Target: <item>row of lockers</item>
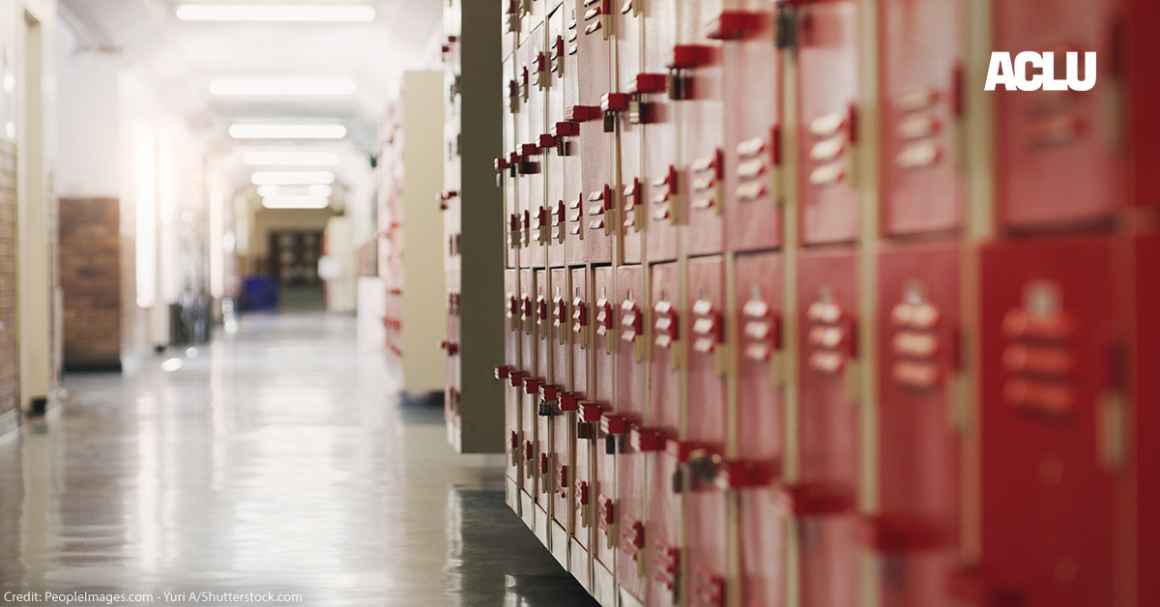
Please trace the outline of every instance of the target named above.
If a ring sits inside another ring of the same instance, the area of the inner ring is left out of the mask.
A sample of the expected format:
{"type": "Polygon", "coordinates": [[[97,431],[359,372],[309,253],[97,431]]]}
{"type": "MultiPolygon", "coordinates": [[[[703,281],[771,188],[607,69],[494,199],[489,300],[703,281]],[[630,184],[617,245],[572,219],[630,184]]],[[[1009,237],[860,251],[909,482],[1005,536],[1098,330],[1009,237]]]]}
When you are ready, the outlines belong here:
{"type": "Polygon", "coordinates": [[[1144,606],[1160,601],[1160,591],[1144,572],[1160,566],[1148,540],[1158,538],[1144,514],[1160,497],[1144,480],[1155,473],[1157,421],[1145,405],[1160,398],[1147,372],[1156,357],[1147,311],[1157,298],[1144,277],[1155,253],[1155,187],[1145,179],[1160,131],[1146,108],[1158,97],[1146,63],[1156,44],[1145,39],[1157,10],[1137,0],[1020,2],[799,0],[793,2],[680,0],[516,0],[505,4],[503,155],[494,162],[503,195],[507,357],[495,376],[505,384],[511,503],[551,551],[604,604],[736,606],[1144,606]],[[1098,51],[1100,82],[1092,92],[980,93],[991,50],[1098,51]]]}
{"type": "Polygon", "coordinates": [[[1155,596],[1155,581],[1136,577],[1156,564],[1144,515],[1158,496],[1145,480],[1156,471],[1154,444],[1158,421],[1141,406],[1156,402],[1154,381],[1142,375],[1156,363],[1141,359],[1150,323],[1136,324],[1156,295],[1140,279],[1160,249],[1156,237],[1077,236],[991,244],[975,249],[949,243],[899,245],[880,251],[873,293],[877,318],[859,318],[858,257],[848,248],[802,253],[792,263],[780,252],[714,256],[642,266],[507,270],[507,359],[495,376],[505,383],[510,465],[509,498],[536,532],[604,604],[677,604],[682,591],[690,605],[781,605],[792,585],[804,606],[901,605],[1147,605],[1129,597],[1155,596]],[[978,291],[963,293],[961,271],[977,264],[978,291]],[[862,401],[866,373],[872,373],[876,406],[862,401]],[[870,583],[860,572],[864,557],[878,557],[870,583]],[[874,342],[859,343],[860,324],[876,326],[874,342]],[[976,356],[969,361],[964,336],[978,336],[976,356]],[[864,603],[865,583],[880,603],[864,603]],[[794,569],[787,568],[790,543],[796,548],[794,569]]]}
{"type": "Polygon", "coordinates": [[[850,0],[728,3],[680,0],[629,0],[615,7],[610,0],[583,0],[553,8],[548,0],[516,0],[505,62],[505,151],[495,164],[513,183],[505,192],[509,267],[668,260],[677,257],[676,232],[686,226],[685,253],[697,254],[777,248],[791,228],[806,247],[858,240],[863,196],[869,188],[876,192],[879,235],[894,238],[953,234],[963,229],[967,215],[966,180],[986,163],[993,178],[992,218],[1003,234],[1088,226],[1111,220],[1129,202],[1127,150],[1147,145],[1128,118],[1131,105],[1146,107],[1148,81],[1128,90],[1130,69],[1147,70],[1124,59],[1129,2],[1061,0],[1046,3],[988,2],[994,49],[1083,49],[1100,53],[1099,84],[1093,92],[994,93],[983,97],[973,110],[988,113],[988,146],[975,157],[965,120],[970,92],[982,88],[987,59],[966,62],[969,15],[976,3],[942,0],[919,3],[881,0],[871,20],[865,4],[850,0]],[[788,188],[795,187],[799,213],[794,226],[783,226],[782,207],[788,188]],[[870,108],[878,109],[873,130],[865,123],[870,108]]]}

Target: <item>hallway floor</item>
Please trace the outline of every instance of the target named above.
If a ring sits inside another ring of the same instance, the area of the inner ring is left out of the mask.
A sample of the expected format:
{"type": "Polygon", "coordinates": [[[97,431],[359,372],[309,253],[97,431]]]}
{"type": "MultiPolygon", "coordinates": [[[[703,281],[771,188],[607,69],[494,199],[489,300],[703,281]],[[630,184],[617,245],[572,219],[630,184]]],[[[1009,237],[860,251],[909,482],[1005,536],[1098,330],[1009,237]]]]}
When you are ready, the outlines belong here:
{"type": "MultiPolygon", "coordinates": [[[[244,317],[237,335],[219,338],[211,347],[150,361],[136,376],[70,376],[66,381],[70,396],[42,425],[26,425],[23,435],[0,442],[0,590],[155,593],[155,603],[165,604],[165,592],[298,593],[300,604],[315,606],[479,606],[592,605],[586,593],[564,572],[503,503],[503,456],[458,456],[448,448],[439,409],[398,404],[397,383],[378,354],[356,352],[353,318],[315,314],[244,317]]],[[[205,604],[232,604],[221,596],[205,604]]]]}

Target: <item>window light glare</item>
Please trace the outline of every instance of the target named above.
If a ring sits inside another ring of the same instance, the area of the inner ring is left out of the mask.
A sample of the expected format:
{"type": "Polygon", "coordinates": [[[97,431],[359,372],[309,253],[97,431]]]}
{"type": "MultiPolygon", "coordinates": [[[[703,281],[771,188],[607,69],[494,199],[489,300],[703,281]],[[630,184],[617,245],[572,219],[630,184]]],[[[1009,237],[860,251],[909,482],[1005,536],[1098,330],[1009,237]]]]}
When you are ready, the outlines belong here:
{"type": "Polygon", "coordinates": [[[245,164],[251,166],[310,166],[321,167],[336,166],[339,161],[338,155],[334,152],[287,150],[251,150],[243,152],[242,157],[245,164]]]}
{"type": "Polygon", "coordinates": [[[332,186],[326,185],[292,186],[280,185],[262,185],[257,188],[260,196],[264,198],[272,198],[288,196],[302,196],[329,197],[333,192],[332,186]]]}
{"type": "Polygon", "coordinates": [[[229,127],[229,135],[235,139],[281,139],[285,140],[300,139],[322,139],[335,140],[344,138],[347,133],[346,127],[340,124],[327,123],[309,124],[273,124],[251,123],[235,123],[229,127]]]}
{"type": "Polygon", "coordinates": [[[253,173],[251,180],[255,186],[296,186],[329,185],[335,181],[334,172],[326,171],[280,172],[276,171],[260,171],[253,173]]]}
{"type": "Polygon", "coordinates": [[[326,209],[329,205],[329,199],[324,197],[308,196],[279,196],[275,197],[263,198],[262,202],[263,208],[274,210],[305,209],[326,209]]]}
{"type": "Polygon", "coordinates": [[[224,97],[340,97],[353,95],[356,89],[355,83],[348,79],[275,78],[221,78],[210,81],[209,90],[212,95],[224,97]]]}
{"type": "Polygon", "coordinates": [[[176,9],[176,17],[184,21],[236,22],[337,22],[364,23],[373,21],[376,16],[375,7],[364,4],[256,4],[234,3],[182,3],[176,9]]]}

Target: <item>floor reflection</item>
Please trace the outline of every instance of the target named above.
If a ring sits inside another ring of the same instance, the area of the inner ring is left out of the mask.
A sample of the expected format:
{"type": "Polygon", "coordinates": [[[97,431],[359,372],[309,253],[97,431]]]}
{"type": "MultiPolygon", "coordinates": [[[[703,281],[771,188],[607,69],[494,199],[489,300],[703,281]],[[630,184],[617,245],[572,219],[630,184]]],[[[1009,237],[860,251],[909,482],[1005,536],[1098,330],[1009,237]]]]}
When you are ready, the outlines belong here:
{"type": "Polygon", "coordinates": [[[53,414],[42,433],[28,427],[21,437],[0,443],[0,591],[179,592],[296,593],[309,605],[445,605],[477,607],[508,605],[592,605],[587,596],[502,504],[503,457],[456,456],[446,446],[439,410],[398,405],[393,395],[398,387],[379,356],[356,352],[353,319],[317,314],[247,318],[236,335],[207,347],[155,360],[136,376],[70,376],[68,403],[53,414]]]}

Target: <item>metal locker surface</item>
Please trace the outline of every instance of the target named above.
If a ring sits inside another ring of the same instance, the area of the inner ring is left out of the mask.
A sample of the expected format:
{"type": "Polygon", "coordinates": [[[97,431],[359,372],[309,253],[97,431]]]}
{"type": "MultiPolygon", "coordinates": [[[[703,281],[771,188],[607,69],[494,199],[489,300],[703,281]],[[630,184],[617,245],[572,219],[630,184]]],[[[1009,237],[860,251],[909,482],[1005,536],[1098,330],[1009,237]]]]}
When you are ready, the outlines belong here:
{"type": "MultiPolygon", "coordinates": [[[[604,414],[611,411],[615,390],[616,353],[619,348],[618,311],[616,304],[614,288],[615,272],[612,267],[598,267],[593,270],[594,304],[592,312],[594,337],[593,376],[591,383],[594,387],[593,399],[582,404],[582,418],[589,424],[588,431],[596,439],[589,445],[596,448],[595,484],[589,489],[592,493],[591,501],[595,510],[594,522],[596,534],[590,550],[594,560],[610,573],[614,571],[614,564],[617,515],[616,494],[616,454],[607,452],[607,434],[602,430],[604,414]]],[[[594,572],[594,579],[600,576],[594,572]]]]}
{"type": "Polygon", "coordinates": [[[565,30],[565,10],[557,10],[550,15],[545,66],[547,71],[542,83],[546,90],[547,109],[545,128],[539,133],[537,142],[541,149],[546,166],[545,177],[547,184],[546,204],[548,208],[547,223],[547,233],[542,236],[547,244],[547,262],[549,267],[563,267],[567,261],[565,252],[567,232],[566,226],[567,204],[565,200],[565,165],[571,159],[567,154],[567,141],[557,136],[556,125],[564,121],[565,105],[565,84],[563,79],[566,53],[565,30]]]}
{"type": "Polygon", "coordinates": [[[572,479],[575,469],[575,433],[578,402],[573,393],[572,326],[570,272],[563,268],[551,269],[551,286],[552,296],[548,313],[550,325],[549,347],[552,353],[552,377],[550,386],[541,387],[541,406],[551,428],[552,453],[550,457],[551,482],[544,492],[554,495],[553,518],[567,533],[571,535],[574,496],[572,479]]]}
{"type": "Polygon", "coordinates": [[[616,204],[620,209],[621,253],[618,258],[625,264],[636,264],[642,261],[642,232],[647,228],[646,211],[647,186],[642,180],[641,165],[641,140],[644,128],[639,119],[638,105],[632,102],[632,95],[640,68],[643,39],[643,10],[646,0],[623,0],[614,17],[614,77],[615,85],[601,99],[605,120],[615,123],[616,144],[614,174],[618,186],[615,194],[616,204]]]}
{"type": "Polygon", "coordinates": [[[856,4],[849,0],[824,1],[808,0],[797,7],[798,75],[797,79],[798,137],[798,191],[802,242],[808,244],[854,241],[858,233],[860,218],[855,181],[857,177],[856,159],[858,102],[858,21],[856,4]]]}
{"type": "Polygon", "coordinates": [[[1142,404],[1160,402],[1160,374],[1141,371],[1145,369],[1156,369],[1160,363],[1160,342],[1154,337],[1160,334],[1160,324],[1154,310],[1160,309],[1160,283],[1153,279],[1154,268],[1160,267],[1160,235],[1152,233],[1133,238],[1131,243],[1133,271],[1132,278],[1135,296],[1130,300],[1133,310],[1130,316],[1134,321],[1131,357],[1132,363],[1132,381],[1130,401],[1133,405],[1129,423],[1135,430],[1134,448],[1126,455],[1135,466],[1133,483],[1135,491],[1134,499],[1124,501],[1130,517],[1138,522],[1133,534],[1138,538],[1136,552],[1130,555],[1136,579],[1130,581],[1136,588],[1138,605],[1160,604],[1160,579],[1145,572],[1154,572],[1160,568],[1160,521],[1153,515],[1160,506],[1160,484],[1154,480],[1160,476],[1160,458],[1156,457],[1155,445],[1160,441],[1160,411],[1142,404]]]}
{"type": "Polygon", "coordinates": [[[681,184],[678,130],[680,105],[668,96],[668,64],[672,56],[672,49],[677,43],[680,11],[675,0],[649,0],[643,19],[643,51],[640,70],[631,84],[632,103],[636,104],[637,120],[643,124],[641,147],[641,178],[644,194],[647,258],[650,262],[671,260],[677,257],[677,226],[687,214],[680,188],[681,184]]]}
{"type": "Polygon", "coordinates": [[[642,426],[646,416],[646,361],[648,332],[645,325],[648,318],[649,303],[642,266],[619,266],[616,271],[615,296],[619,342],[616,355],[615,386],[612,415],[605,416],[605,430],[616,438],[607,445],[616,449],[617,471],[617,500],[619,527],[616,579],[622,590],[643,602],[645,583],[643,562],[645,506],[646,508],[645,459],[633,437],[642,426]]]}
{"type": "Polygon", "coordinates": [[[782,336],[785,274],[782,257],[778,254],[738,256],[736,264],[735,304],[737,308],[732,316],[740,324],[734,332],[739,336],[736,356],[738,389],[736,425],[737,458],[726,463],[725,485],[739,493],[741,580],[741,606],[780,606],[785,596],[784,567],[789,506],[782,492],[772,486],[780,478],[784,457],[784,385],[784,345],[782,336]]]}
{"type": "Polygon", "coordinates": [[[586,258],[585,244],[580,238],[585,220],[582,214],[582,201],[584,196],[581,181],[581,155],[579,143],[580,125],[568,115],[570,109],[579,103],[579,67],[577,61],[576,39],[578,35],[575,3],[568,1],[560,9],[562,24],[560,33],[552,42],[554,86],[558,88],[562,96],[562,114],[556,121],[549,123],[550,133],[562,166],[559,178],[559,198],[550,198],[556,206],[553,226],[563,232],[557,237],[564,242],[564,258],[567,264],[583,263],[586,258]]]}
{"type": "Polygon", "coordinates": [[[695,0],[683,4],[678,40],[670,55],[670,97],[681,102],[680,119],[682,158],[685,162],[683,180],[688,201],[686,249],[689,254],[710,254],[722,251],[723,227],[722,215],[724,203],[723,90],[720,42],[705,35],[721,9],[721,0],[695,0]]]}
{"type": "Polygon", "coordinates": [[[538,175],[543,169],[537,149],[533,149],[529,142],[539,130],[533,118],[532,91],[534,87],[534,60],[537,49],[531,43],[524,43],[516,50],[515,75],[509,82],[508,96],[515,111],[515,131],[520,137],[514,141],[514,148],[509,161],[517,182],[515,189],[518,202],[518,215],[512,229],[519,234],[518,266],[522,268],[532,267],[532,251],[531,246],[534,241],[532,228],[542,195],[533,194],[537,186],[543,187],[538,175]]]}
{"type": "Polygon", "coordinates": [[[962,0],[933,0],[917,3],[906,0],[884,0],[878,4],[878,37],[880,50],[878,67],[881,116],[880,174],[883,230],[889,235],[951,230],[961,226],[964,194],[961,170],[963,162],[965,134],[961,121],[964,101],[960,54],[964,12],[962,0]]]}
{"type": "Polygon", "coordinates": [[[877,512],[868,519],[869,546],[890,562],[892,574],[877,577],[882,603],[904,607],[952,604],[951,583],[960,560],[961,474],[962,411],[965,406],[960,391],[960,244],[953,242],[888,247],[878,253],[877,305],[878,417],[877,463],[878,495],[877,512]]]}
{"type": "Polygon", "coordinates": [[[494,165],[497,175],[497,183],[501,189],[504,203],[506,267],[511,268],[519,267],[519,249],[522,239],[520,232],[522,225],[520,199],[517,195],[518,181],[516,175],[517,163],[513,163],[518,147],[517,112],[521,104],[519,99],[518,82],[516,78],[516,57],[510,56],[504,60],[502,71],[506,84],[506,89],[503,98],[503,138],[502,155],[495,159],[494,165]]]}
{"type": "Polygon", "coordinates": [[[987,244],[980,250],[981,396],[981,575],[986,597],[1016,597],[1021,605],[1064,607],[1120,604],[1117,570],[1118,493],[1126,474],[1122,460],[1124,446],[1114,438],[1125,432],[1121,379],[1120,317],[1110,313],[1123,293],[1117,279],[1117,247],[1111,238],[1083,237],[987,244]]]}
{"type": "Polygon", "coordinates": [[[537,470],[539,453],[538,448],[540,439],[536,411],[538,389],[544,370],[538,366],[538,354],[539,344],[535,314],[536,286],[535,279],[539,277],[532,270],[524,269],[520,271],[520,325],[522,330],[521,367],[523,374],[519,382],[517,395],[521,402],[524,442],[522,447],[524,482],[524,489],[533,499],[538,495],[537,470]]]}
{"type": "MultiPolygon", "coordinates": [[[[546,132],[547,124],[547,84],[550,80],[546,26],[534,31],[528,41],[520,50],[528,49],[524,55],[526,63],[521,74],[526,100],[524,113],[526,117],[527,135],[521,145],[522,159],[529,169],[523,179],[521,195],[526,188],[528,214],[526,218],[524,239],[528,252],[528,265],[532,267],[547,267],[547,247],[550,239],[551,211],[547,197],[547,172],[549,152],[541,146],[540,135],[546,132]]],[[[546,0],[534,0],[541,3],[546,0]]]]}
{"type": "Polygon", "coordinates": [[[799,466],[797,482],[788,487],[788,494],[798,526],[800,587],[803,607],[843,607],[856,604],[862,546],[861,523],[855,513],[860,469],[859,421],[860,411],[855,396],[859,381],[857,330],[857,263],[854,251],[844,248],[802,254],[798,259],[797,332],[799,364],[797,373],[799,406],[797,435],[799,466]]]}
{"type": "Polygon", "coordinates": [[[1121,99],[1125,77],[1115,59],[1122,1],[1051,0],[1034,4],[998,1],[991,2],[994,51],[1015,51],[1023,49],[1056,52],[1055,76],[1062,78],[1066,72],[1065,51],[1098,52],[1100,69],[1097,84],[1091,92],[1006,92],[1001,86],[992,94],[995,105],[995,183],[997,220],[1001,226],[1016,230],[1091,222],[1107,218],[1123,204],[1124,158],[1120,132],[1124,112],[1121,99]]]}
{"type": "Polygon", "coordinates": [[[521,457],[523,444],[522,401],[517,383],[523,383],[520,379],[523,369],[520,353],[522,343],[520,319],[521,314],[518,270],[505,270],[505,317],[504,321],[505,339],[504,365],[497,369],[495,374],[496,380],[505,383],[505,410],[506,448],[509,459],[508,475],[516,481],[518,486],[523,486],[522,468],[523,462],[521,457]]]}
{"type": "Polygon", "coordinates": [[[782,243],[783,222],[780,201],[782,196],[781,143],[781,56],[775,45],[774,21],[776,9],[768,2],[738,2],[745,7],[730,7],[720,12],[712,35],[722,41],[724,109],[725,197],[725,248],[737,251],[773,248],[782,243]]]}
{"type": "Polygon", "coordinates": [[[556,448],[551,442],[551,427],[550,418],[542,413],[541,407],[543,388],[548,385],[553,373],[553,356],[555,352],[552,342],[551,296],[548,271],[543,269],[536,269],[534,273],[534,290],[533,313],[535,328],[534,332],[537,340],[535,386],[529,381],[525,382],[530,404],[532,417],[536,420],[537,428],[535,448],[537,455],[534,474],[537,478],[537,496],[535,501],[540,508],[547,509],[551,500],[545,497],[551,486],[553,466],[550,459],[556,448]]]}
{"type": "MultiPolygon", "coordinates": [[[[571,289],[571,298],[569,302],[571,336],[568,341],[571,351],[573,383],[569,397],[575,401],[577,408],[573,415],[579,425],[585,423],[580,406],[589,397],[589,363],[593,350],[592,311],[593,307],[587,268],[570,269],[571,289]]],[[[576,513],[572,540],[584,547],[588,546],[595,512],[592,488],[595,484],[589,459],[593,456],[594,435],[590,432],[582,435],[577,424],[576,431],[574,471],[572,475],[573,508],[576,513]]]]}
{"type": "Polygon", "coordinates": [[[612,160],[614,138],[606,134],[602,118],[601,99],[613,86],[611,67],[612,0],[576,0],[579,22],[575,31],[576,37],[568,51],[577,53],[577,62],[579,102],[571,107],[566,118],[579,124],[580,129],[579,144],[582,198],[569,201],[569,214],[581,222],[579,236],[585,243],[585,260],[596,263],[608,263],[612,261],[613,250],[618,234],[619,216],[613,189],[616,185],[612,180],[612,160]]]}

